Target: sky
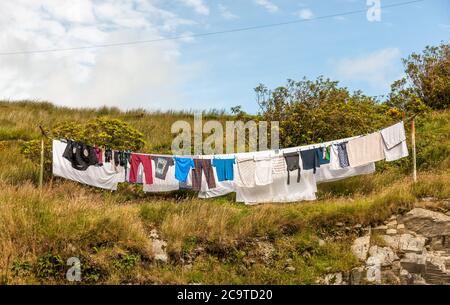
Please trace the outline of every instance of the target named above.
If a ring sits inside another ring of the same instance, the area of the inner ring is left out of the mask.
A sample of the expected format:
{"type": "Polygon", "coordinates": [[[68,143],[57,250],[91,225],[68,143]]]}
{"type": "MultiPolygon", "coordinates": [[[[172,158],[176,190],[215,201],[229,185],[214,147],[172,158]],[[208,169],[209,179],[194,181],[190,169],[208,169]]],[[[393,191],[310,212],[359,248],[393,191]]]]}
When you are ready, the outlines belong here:
{"type": "MultiPolygon", "coordinates": [[[[378,96],[387,94],[393,81],[404,75],[401,59],[414,52],[420,52],[426,46],[450,41],[450,0],[428,0],[403,6],[382,8],[379,21],[368,21],[367,12],[340,16],[336,14],[372,8],[376,0],[109,0],[1,0],[0,5],[0,99],[12,100],[25,99],[41,100],[72,107],[116,106],[124,110],[138,108],[153,110],[185,110],[228,109],[239,104],[249,113],[256,113],[258,109],[253,88],[262,83],[271,88],[284,85],[287,79],[315,78],[321,75],[337,80],[351,91],[361,90],[368,95],[378,96]],[[74,48],[136,41],[160,39],[151,43],[39,53],[9,54],[4,53],[74,48]],[[200,37],[194,35],[292,21],[300,21],[292,24],[200,37]],[[182,38],[164,40],[173,37],[182,38]]],[[[380,0],[381,7],[408,0],[380,0]]]]}

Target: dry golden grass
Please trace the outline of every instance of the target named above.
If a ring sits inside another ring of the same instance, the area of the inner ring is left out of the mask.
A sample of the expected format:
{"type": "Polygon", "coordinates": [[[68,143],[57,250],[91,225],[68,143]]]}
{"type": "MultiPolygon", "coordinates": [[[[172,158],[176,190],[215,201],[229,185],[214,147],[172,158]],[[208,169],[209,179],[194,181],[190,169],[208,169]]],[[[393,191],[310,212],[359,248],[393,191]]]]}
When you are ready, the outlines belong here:
{"type": "MultiPolygon", "coordinates": [[[[450,198],[449,112],[434,114],[418,122],[418,149],[422,167],[417,184],[411,185],[408,159],[394,164],[377,164],[379,173],[321,185],[318,201],[289,204],[268,204],[250,207],[234,203],[231,197],[203,200],[197,199],[190,194],[158,195],[138,193],[135,187],[124,186],[116,193],[107,192],[56,179],[45,186],[42,193],[36,188],[37,168],[20,154],[20,142],[38,136],[37,124],[41,123],[48,128],[63,120],[82,121],[104,115],[125,120],[146,135],[147,145],[143,150],[153,152],[167,152],[171,143],[170,127],[173,121],[180,119],[191,119],[190,113],[164,112],[149,113],[141,110],[125,112],[112,108],[90,109],[72,109],[57,107],[47,103],[0,103],[0,283],[67,283],[64,278],[65,260],[73,255],[81,258],[83,283],[158,283],[259,284],[310,284],[326,272],[348,271],[358,263],[349,250],[353,233],[347,233],[346,238],[337,242],[327,242],[325,246],[319,246],[318,240],[331,236],[341,229],[335,223],[342,222],[347,228],[357,224],[372,225],[380,223],[394,214],[407,211],[422,197],[450,198]],[[164,265],[154,264],[149,231],[155,227],[167,242],[171,263],[164,265]],[[255,239],[268,241],[274,246],[275,255],[269,264],[255,254],[255,239]],[[180,262],[199,245],[206,250],[187,268],[180,262]],[[285,273],[285,260],[289,258],[296,269],[295,273],[285,273]],[[256,261],[250,264],[249,258],[256,261]]],[[[210,117],[226,120],[222,113],[210,113],[210,117]]]]}

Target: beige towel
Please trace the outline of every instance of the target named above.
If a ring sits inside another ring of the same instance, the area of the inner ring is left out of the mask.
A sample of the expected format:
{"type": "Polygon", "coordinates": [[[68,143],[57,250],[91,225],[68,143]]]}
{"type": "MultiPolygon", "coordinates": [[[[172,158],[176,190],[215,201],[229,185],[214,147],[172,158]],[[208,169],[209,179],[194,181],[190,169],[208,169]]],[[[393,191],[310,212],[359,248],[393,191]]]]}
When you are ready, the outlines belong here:
{"type": "Polygon", "coordinates": [[[380,131],[359,138],[354,139],[349,141],[347,145],[347,151],[350,167],[356,167],[368,164],[369,163],[385,159],[384,148],[380,131]]]}

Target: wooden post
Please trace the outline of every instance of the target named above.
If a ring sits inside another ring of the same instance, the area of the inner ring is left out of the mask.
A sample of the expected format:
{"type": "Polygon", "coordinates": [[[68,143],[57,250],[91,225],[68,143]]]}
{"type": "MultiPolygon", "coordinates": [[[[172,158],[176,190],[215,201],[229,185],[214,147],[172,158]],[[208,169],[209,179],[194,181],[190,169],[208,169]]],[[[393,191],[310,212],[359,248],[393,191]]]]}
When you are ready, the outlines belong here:
{"type": "Polygon", "coordinates": [[[415,184],[417,181],[417,177],[416,158],[416,152],[415,133],[415,118],[413,117],[411,121],[411,139],[412,145],[413,163],[413,180],[415,184]]]}
{"type": "Polygon", "coordinates": [[[42,136],[41,139],[41,148],[40,165],[39,182],[39,188],[42,192],[43,183],[43,179],[44,165],[44,136],[42,136]]]}
{"type": "Polygon", "coordinates": [[[44,166],[44,156],[45,150],[44,143],[44,139],[46,136],[44,129],[41,127],[43,126],[39,126],[40,129],[42,134],[41,139],[41,148],[40,163],[39,182],[39,190],[42,191],[43,185],[44,166]]]}

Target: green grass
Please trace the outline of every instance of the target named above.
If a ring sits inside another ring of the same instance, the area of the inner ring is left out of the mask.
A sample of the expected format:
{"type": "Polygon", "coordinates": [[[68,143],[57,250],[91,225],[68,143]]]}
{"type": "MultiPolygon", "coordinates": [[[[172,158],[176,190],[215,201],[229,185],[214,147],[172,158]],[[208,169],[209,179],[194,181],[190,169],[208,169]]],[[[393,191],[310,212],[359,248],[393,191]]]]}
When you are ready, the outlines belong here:
{"type": "MultiPolygon", "coordinates": [[[[0,102],[0,254],[0,281],[5,284],[54,283],[69,284],[65,279],[66,259],[75,256],[81,258],[83,283],[90,284],[142,283],[271,284],[313,284],[324,274],[332,272],[348,272],[359,263],[351,253],[349,246],[359,231],[345,229],[360,224],[364,226],[380,224],[394,214],[403,213],[420,203],[420,198],[433,197],[438,200],[450,198],[450,112],[431,113],[419,118],[417,124],[417,141],[419,182],[412,185],[410,158],[390,163],[377,162],[377,173],[319,185],[318,201],[286,204],[269,204],[250,206],[234,203],[234,195],[202,200],[196,198],[195,193],[182,191],[165,194],[145,194],[139,186],[120,185],[118,192],[107,192],[60,179],[51,179],[40,193],[36,187],[38,168],[20,154],[21,142],[40,136],[36,125],[42,124],[48,127],[65,120],[82,122],[98,116],[108,116],[125,120],[146,135],[146,152],[168,152],[172,137],[169,131],[173,121],[180,119],[192,120],[190,112],[150,112],[142,110],[123,112],[115,108],[73,109],[55,106],[49,103],[33,103],[24,101],[17,103],[0,102]],[[155,264],[149,230],[156,229],[166,241],[170,260],[169,264],[155,264]],[[258,246],[260,242],[268,243],[274,248],[271,257],[266,259],[258,246]],[[287,264],[296,271],[286,271],[287,264]],[[320,246],[320,239],[327,241],[320,246]],[[199,247],[205,250],[196,252],[199,247]]],[[[205,116],[223,121],[229,118],[222,111],[211,111],[205,116]]]]}

